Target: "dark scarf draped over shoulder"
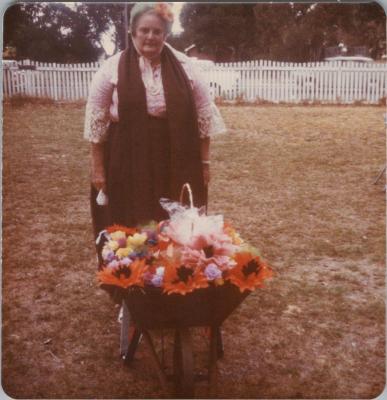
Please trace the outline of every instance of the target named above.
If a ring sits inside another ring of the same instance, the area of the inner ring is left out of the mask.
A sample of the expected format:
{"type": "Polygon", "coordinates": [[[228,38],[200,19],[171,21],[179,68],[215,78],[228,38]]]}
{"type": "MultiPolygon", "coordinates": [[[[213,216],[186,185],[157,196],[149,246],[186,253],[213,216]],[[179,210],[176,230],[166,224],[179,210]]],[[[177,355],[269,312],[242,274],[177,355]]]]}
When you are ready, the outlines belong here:
{"type": "MultiPolygon", "coordinates": [[[[107,172],[107,188],[109,200],[108,211],[110,223],[133,225],[156,218],[160,214],[152,201],[152,159],[150,152],[149,116],[147,112],[146,94],[140,71],[137,52],[131,42],[129,47],[122,53],[119,63],[117,88],[118,94],[118,109],[119,121],[109,138],[107,172]]],[[[195,206],[205,205],[207,195],[203,180],[197,113],[189,80],[180,62],[168,47],[164,46],[161,55],[161,71],[166,103],[169,141],[169,198],[178,201],[182,185],[187,182],[192,186],[195,206]]]]}

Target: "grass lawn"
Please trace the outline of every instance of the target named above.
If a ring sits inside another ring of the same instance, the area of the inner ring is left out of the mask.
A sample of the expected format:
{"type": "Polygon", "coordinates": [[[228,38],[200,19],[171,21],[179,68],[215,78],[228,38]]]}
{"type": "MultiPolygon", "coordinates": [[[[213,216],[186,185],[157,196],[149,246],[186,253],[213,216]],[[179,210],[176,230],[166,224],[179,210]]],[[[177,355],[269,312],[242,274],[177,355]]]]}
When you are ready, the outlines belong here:
{"type": "MultiPolygon", "coordinates": [[[[239,107],[224,106],[220,109],[231,134],[214,138],[212,146],[212,176],[209,212],[222,214],[238,229],[243,237],[259,248],[277,275],[265,287],[251,294],[223,325],[225,356],[219,363],[219,398],[374,398],[383,391],[385,378],[385,205],[384,180],[377,185],[372,183],[385,162],[385,131],[382,107],[279,106],[239,107]]],[[[82,138],[84,104],[4,104],[3,161],[2,387],[10,397],[18,398],[157,398],[161,396],[157,375],[145,346],[141,343],[133,368],[122,367],[118,351],[119,337],[118,312],[106,294],[97,287],[95,279],[96,268],[88,200],[89,184],[89,145],[82,138]]],[[[194,334],[198,366],[208,350],[208,338],[199,331],[194,334]]],[[[206,383],[197,383],[197,397],[207,397],[206,383]]]]}

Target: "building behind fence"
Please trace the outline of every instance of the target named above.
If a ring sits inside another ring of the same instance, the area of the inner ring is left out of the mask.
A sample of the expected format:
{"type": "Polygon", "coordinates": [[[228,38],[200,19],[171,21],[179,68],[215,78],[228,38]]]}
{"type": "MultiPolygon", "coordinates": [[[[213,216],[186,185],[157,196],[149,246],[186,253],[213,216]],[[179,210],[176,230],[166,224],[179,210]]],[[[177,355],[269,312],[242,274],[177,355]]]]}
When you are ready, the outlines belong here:
{"type": "MultiPolygon", "coordinates": [[[[248,62],[209,64],[203,66],[203,73],[209,84],[212,98],[220,97],[226,100],[264,101],[276,103],[320,103],[347,104],[359,102],[367,104],[377,104],[386,99],[387,71],[386,64],[370,62],[366,63],[343,61],[333,62],[301,63],[289,63],[260,60],[248,62]]],[[[16,62],[3,62],[3,97],[7,98],[18,95],[50,98],[59,101],[75,101],[87,98],[90,83],[93,76],[99,67],[100,63],[64,64],[51,64],[28,61],[16,62]]]]}

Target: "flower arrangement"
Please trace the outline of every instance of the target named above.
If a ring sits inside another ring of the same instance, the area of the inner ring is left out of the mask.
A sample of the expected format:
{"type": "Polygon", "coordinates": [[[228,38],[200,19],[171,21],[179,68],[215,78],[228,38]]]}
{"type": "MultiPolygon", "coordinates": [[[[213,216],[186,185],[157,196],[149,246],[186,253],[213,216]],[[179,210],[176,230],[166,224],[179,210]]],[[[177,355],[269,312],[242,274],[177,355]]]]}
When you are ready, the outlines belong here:
{"type": "Polygon", "coordinates": [[[174,19],[172,9],[170,5],[168,3],[164,2],[159,2],[155,4],[154,9],[157,14],[166,21],[172,23],[174,19]]]}
{"type": "Polygon", "coordinates": [[[167,294],[175,293],[184,295],[197,289],[223,285],[227,282],[238,287],[240,292],[251,291],[262,286],[263,281],[272,276],[272,270],[261,258],[257,250],[244,241],[232,226],[224,222],[222,215],[208,216],[195,207],[188,208],[176,203],[164,201],[163,206],[169,213],[170,219],[133,228],[115,225],[102,232],[100,236],[104,238],[102,253],[103,267],[98,273],[98,279],[101,284],[113,285],[126,288],[134,286],[141,287],[149,286],[158,288],[167,294]]]}

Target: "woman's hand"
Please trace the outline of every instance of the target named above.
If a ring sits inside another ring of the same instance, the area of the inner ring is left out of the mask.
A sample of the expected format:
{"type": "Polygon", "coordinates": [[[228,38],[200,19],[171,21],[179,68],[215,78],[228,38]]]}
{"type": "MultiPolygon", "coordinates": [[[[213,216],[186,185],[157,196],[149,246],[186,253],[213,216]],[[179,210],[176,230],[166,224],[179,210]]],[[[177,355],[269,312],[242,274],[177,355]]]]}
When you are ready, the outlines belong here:
{"type": "Polygon", "coordinates": [[[102,191],[106,193],[106,181],[105,172],[103,168],[92,168],[91,177],[91,182],[94,188],[98,191],[102,190],[102,191]]]}
{"type": "Polygon", "coordinates": [[[106,177],[104,165],[104,143],[92,143],[91,154],[91,182],[93,187],[98,191],[102,189],[106,194],[106,177]]]}

